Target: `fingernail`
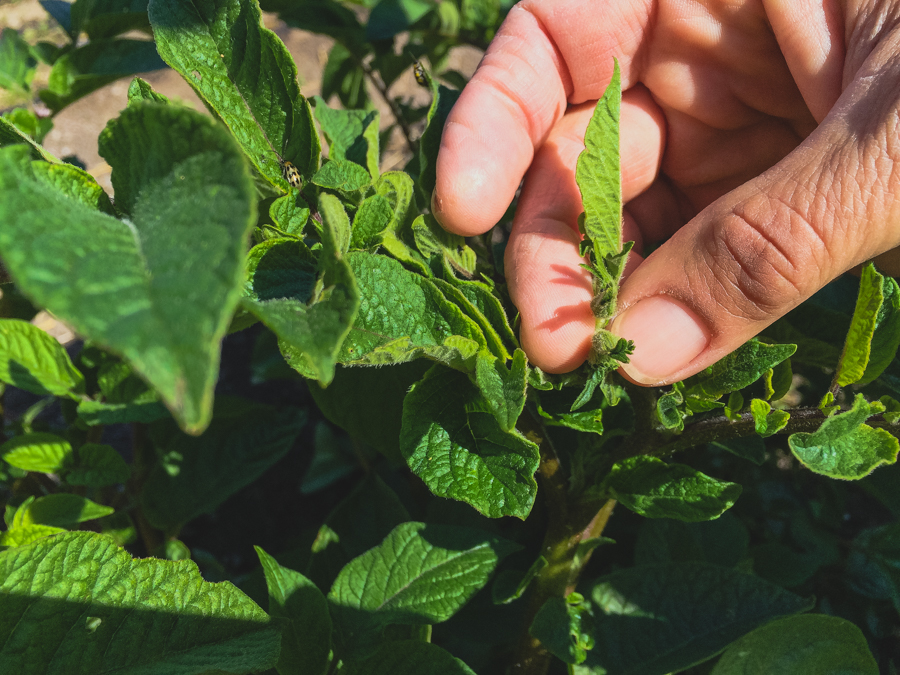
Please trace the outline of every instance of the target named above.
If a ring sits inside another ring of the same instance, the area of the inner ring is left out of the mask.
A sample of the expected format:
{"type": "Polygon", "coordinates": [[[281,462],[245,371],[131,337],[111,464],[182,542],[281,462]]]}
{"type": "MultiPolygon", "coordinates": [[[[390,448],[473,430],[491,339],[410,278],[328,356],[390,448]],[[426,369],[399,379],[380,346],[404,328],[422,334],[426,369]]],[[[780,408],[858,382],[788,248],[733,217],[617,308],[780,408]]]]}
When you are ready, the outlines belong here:
{"type": "Polygon", "coordinates": [[[629,377],[640,383],[654,384],[665,380],[688,364],[704,350],[709,342],[708,329],[695,313],[677,301],[665,296],[655,296],[640,301],[617,316],[610,328],[613,333],[634,342],[636,351],[629,357],[630,363],[621,366],[629,377]]]}

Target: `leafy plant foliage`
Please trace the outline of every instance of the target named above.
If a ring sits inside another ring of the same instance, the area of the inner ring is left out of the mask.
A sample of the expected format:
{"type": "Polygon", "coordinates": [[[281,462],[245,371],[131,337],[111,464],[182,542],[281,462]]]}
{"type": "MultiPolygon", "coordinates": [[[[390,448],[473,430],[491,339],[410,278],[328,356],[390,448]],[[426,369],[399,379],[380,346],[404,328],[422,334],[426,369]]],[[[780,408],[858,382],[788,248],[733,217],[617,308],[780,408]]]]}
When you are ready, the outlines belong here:
{"type": "Polygon", "coordinates": [[[518,340],[501,261],[513,209],[490,235],[465,239],[444,231],[429,210],[443,125],[467,78],[447,65],[457,45],[484,49],[511,6],[506,0],[102,0],[42,3],[67,36],[65,44],[30,44],[12,29],[0,32],[0,86],[27,103],[0,116],[0,380],[4,389],[0,476],[5,528],[0,534],[0,672],[332,675],[520,673],[669,673],[894,672],[900,663],[895,637],[900,625],[900,432],[900,286],[867,263],[859,279],[841,279],[715,365],[664,390],[635,387],[616,374],[634,346],[607,331],[632,243],[622,241],[618,132],[621,97],[619,65],[588,126],[576,174],[583,201],[581,253],[593,279],[595,333],[588,363],[570,374],[550,375],[531,365],[518,340]],[[40,145],[59,111],[108,82],[165,65],[182,75],[212,114],[192,111],[133,78],[126,107],[100,134],[100,151],[112,168],[112,197],[86,172],[40,145]],[[286,45],[262,24],[262,11],[332,40],[318,97],[305,97],[286,45]],[[67,349],[31,321],[43,309],[74,328],[79,340],[67,349]],[[402,171],[382,164],[391,134],[400,139],[408,162],[402,171]],[[418,93],[416,99],[393,94],[405,79],[418,93]]]}

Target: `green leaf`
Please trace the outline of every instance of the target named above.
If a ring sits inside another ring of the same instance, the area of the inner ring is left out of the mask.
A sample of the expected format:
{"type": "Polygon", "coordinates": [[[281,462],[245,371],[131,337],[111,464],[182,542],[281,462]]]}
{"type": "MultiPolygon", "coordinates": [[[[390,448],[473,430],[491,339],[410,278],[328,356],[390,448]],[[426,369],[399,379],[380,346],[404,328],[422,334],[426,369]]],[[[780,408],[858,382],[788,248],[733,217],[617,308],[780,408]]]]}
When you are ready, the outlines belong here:
{"type": "Polygon", "coordinates": [[[40,432],[25,434],[11,438],[0,446],[0,457],[12,466],[28,471],[34,471],[44,473],[61,473],[68,469],[73,463],[73,455],[72,446],[64,439],[52,434],[40,432]]]}
{"type": "Polygon", "coordinates": [[[341,668],[341,675],[476,675],[473,671],[462,661],[440,647],[433,644],[416,640],[400,640],[385,644],[369,658],[360,662],[351,662],[341,668]]]}
{"type": "Polygon", "coordinates": [[[756,433],[760,436],[764,438],[771,436],[785,428],[790,419],[790,415],[787,411],[781,410],[773,410],[770,404],[760,399],[752,399],[750,408],[754,421],[756,433]]]}
{"type": "Polygon", "coordinates": [[[445,230],[431,214],[425,214],[416,218],[411,226],[416,246],[426,259],[436,255],[467,276],[473,275],[476,267],[476,254],[466,243],[463,237],[445,230]]]}
{"type": "Polygon", "coordinates": [[[349,196],[367,186],[371,183],[371,177],[366,169],[351,161],[343,160],[329,160],[310,178],[313,184],[323,188],[332,189],[349,196]]]}
{"type": "Polygon", "coordinates": [[[585,133],[585,150],[579,155],[576,166],[576,177],[585,211],[584,226],[585,233],[592,243],[598,260],[618,254],[622,248],[621,220],[622,202],[619,168],[619,113],[621,102],[621,82],[618,61],[616,61],[611,81],[597,105],[585,133]]]}
{"type": "Polygon", "coordinates": [[[341,110],[329,108],[323,98],[316,96],[314,100],[314,114],[329,144],[329,160],[345,160],[354,162],[367,170],[373,180],[379,177],[379,141],[378,137],[379,121],[379,112],[374,110],[341,110]]]}
{"type": "Polygon", "coordinates": [[[381,235],[391,222],[394,215],[387,199],[379,194],[375,194],[362,201],[354,217],[352,227],[352,235],[350,245],[350,249],[367,249],[375,247],[381,242],[381,235]]]}
{"type": "Polygon", "coordinates": [[[496,604],[507,604],[521,597],[535,578],[549,565],[548,561],[543,556],[539,556],[526,572],[511,570],[505,570],[498,575],[492,587],[492,601],[496,604]]]}
{"type": "Polygon", "coordinates": [[[334,621],[336,647],[342,659],[355,659],[367,656],[375,650],[383,628],[392,624],[414,625],[439,623],[450,618],[486,583],[500,560],[517,549],[516,545],[479,530],[454,526],[407,522],[395,528],[379,547],[369,550],[342,569],[328,595],[334,621]]]}
{"type": "Polygon", "coordinates": [[[24,133],[20,130],[10,121],[6,117],[0,116],[0,148],[18,144],[26,144],[29,148],[29,153],[32,159],[44,159],[49,162],[61,163],[60,161],[38,144],[29,136],[24,133]]]}
{"type": "MultiPolygon", "coordinates": [[[[420,171],[417,183],[418,192],[426,201],[430,201],[436,182],[436,162],[444,126],[450,111],[460,95],[459,91],[439,85],[434,95],[427,117],[427,125],[419,141],[419,163],[420,171]]],[[[370,16],[370,28],[373,22],[370,16]]]]}
{"type": "MultiPolygon", "coordinates": [[[[244,306],[256,315],[279,337],[281,351],[289,364],[305,376],[315,378],[324,386],[331,382],[344,340],[354,323],[360,304],[359,291],[353,274],[342,253],[349,244],[349,224],[346,220],[346,214],[337,199],[329,195],[322,195],[320,202],[329,212],[324,219],[322,227],[322,245],[318,265],[321,276],[315,297],[310,304],[292,297],[283,297],[265,301],[245,299],[244,306]]],[[[252,285],[264,287],[265,278],[260,278],[261,263],[277,251],[273,264],[278,272],[282,271],[281,264],[288,252],[301,253],[305,246],[298,242],[270,248],[270,254],[260,259],[253,272],[252,285]]],[[[304,263],[299,268],[287,269],[280,278],[288,281],[281,292],[297,292],[303,294],[303,290],[297,282],[306,276],[304,263]]],[[[266,266],[262,271],[274,269],[266,266]]]]}
{"type": "Polygon", "coordinates": [[[289,625],[282,631],[281,653],[276,667],[280,675],[322,675],[327,667],[330,653],[332,624],[326,599],[316,586],[300,573],[281,566],[260,547],[254,546],[264,571],[269,595],[269,614],[274,617],[286,619],[289,625]]]}
{"type": "Polygon", "coordinates": [[[411,390],[404,401],[403,424],[400,440],[401,450],[413,472],[420,477],[434,494],[466,502],[483,514],[493,518],[509,515],[524,519],[532,508],[537,488],[534,475],[539,463],[538,447],[516,432],[504,432],[497,422],[488,403],[465,375],[436,365],[411,390]]]}
{"type": "Polygon", "coordinates": [[[36,524],[57,527],[68,527],[79,523],[104,517],[113,513],[115,509],[94,502],[78,495],[63,493],[59,493],[40,497],[31,502],[20,516],[17,512],[17,520],[21,517],[20,523],[24,525],[36,524]]]}
{"type": "Polygon", "coordinates": [[[814,603],[751,575],[704,563],[691,562],[635,567],[602,577],[593,584],[589,594],[593,604],[595,648],[588,653],[583,672],[599,675],[605,673],[661,674],[680,671],[714,656],[735,640],[778,617],[793,615],[810,609],[814,603]]]}
{"type": "Polygon", "coordinates": [[[310,215],[310,209],[297,191],[291,190],[288,194],[278,198],[270,205],[269,215],[275,225],[284,233],[296,237],[302,237],[310,215]]]}
{"type": "Polygon", "coordinates": [[[599,389],[595,386],[591,388],[592,395],[575,412],[571,411],[584,392],[578,393],[577,387],[568,387],[558,391],[551,389],[534,396],[538,412],[551,426],[562,426],[588,433],[603,434],[603,417],[604,399],[600,395],[592,396],[599,389]]]}
{"type": "Polygon", "coordinates": [[[869,359],[865,371],[859,381],[862,384],[868,384],[880,376],[895,358],[900,342],[900,286],[896,280],[890,277],[881,277],[883,301],[876,318],[874,333],[870,345],[869,359]]]}
{"type": "Polygon", "coordinates": [[[713,479],[685,465],[677,464],[668,464],[657,458],[648,456],[637,456],[616,464],[605,484],[611,497],[617,499],[627,508],[643,516],[653,518],[669,518],[689,522],[710,520],[718,517],[734,504],[742,490],[741,485],[713,479]]]}
{"type": "Polygon", "coordinates": [[[147,519],[155,526],[166,531],[173,531],[196,516],[213,509],[226,498],[255,479],[291,449],[306,420],[304,409],[268,406],[241,399],[217,399],[215,415],[207,431],[197,439],[184,434],[170,421],[157,422],[151,429],[151,438],[161,460],[150,472],[142,492],[142,505],[147,519]]]}
{"type": "Polygon", "coordinates": [[[802,615],[776,620],[753,631],[728,647],[712,671],[711,675],[782,675],[839,673],[843,675],[878,675],[879,667],[871,653],[862,631],[849,621],[835,616],[815,615],[802,615]]]}
{"type": "Polygon", "coordinates": [[[10,89],[23,94],[28,92],[37,67],[37,61],[32,54],[29,44],[12,28],[4,28],[0,35],[0,88],[10,89]]]}
{"type": "Polygon", "coordinates": [[[257,3],[238,0],[206,0],[200,4],[176,0],[150,0],[149,14],[158,50],[163,59],[178,72],[228,127],[250,160],[268,182],[281,192],[288,192],[289,185],[282,175],[281,160],[291,161],[305,177],[311,176],[319,166],[320,147],[309,104],[299,91],[296,67],[287,49],[273,32],[261,26],[261,13],[257,3]]]}
{"type": "Polygon", "coordinates": [[[145,104],[128,108],[101,134],[101,146],[112,166],[118,206],[130,213],[131,222],[118,221],[67,197],[34,178],[27,167],[13,163],[8,150],[0,151],[0,218],[8,223],[0,232],[0,254],[20,288],[36,302],[72,325],[80,334],[124,355],[159,392],[183,427],[197,433],[208,423],[219,360],[219,346],[238,300],[243,273],[244,244],[254,213],[253,189],[244,162],[227,133],[207,117],[184,108],[145,104]],[[189,237],[192,246],[181,243],[189,237]]]}
{"type": "Polygon", "coordinates": [[[784,397],[790,390],[793,385],[793,374],[790,359],[786,359],[769,370],[765,375],[765,387],[767,400],[778,401],[784,397]]]}
{"type": "MultiPolygon", "coordinates": [[[[454,286],[469,302],[478,312],[486,324],[498,335],[508,354],[512,354],[520,346],[515,333],[510,325],[507,315],[500,300],[486,283],[478,281],[461,280],[452,275],[445,274],[445,281],[454,286]]],[[[479,325],[483,325],[479,319],[479,325]]]]}
{"type": "Polygon", "coordinates": [[[409,174],[401,171],[384,172],[373,184],[376,194],[386,198],[394,215],[381,233],[380,244],[396,259],[416,269],[424,276],[432,276],[424,259],[415,248],[415,243],[411,227],[412,223],[419,214],[414,195],[415,185],[409,174]]]}
{"type": "Polygon", "coordinates": [[[129,86],[128,93],[128,105],[134,105],[145,101],[163,104],[169,104],[169,98],[155,91],[149,83],[139,77],[135,77],[129,86]]]}
{"type": "MultiPolygon", "coordinates": [[[[32,111],[26,108],[19,107],[3,113],[2,117],[10,122],[20,131],[29,136],[37,142],[42,142],[46,135],[53,129],[53,122],[51,118],[47,117],[39,117],[32,111]]],[[[2,132],[0,132],[0,137],[2,137],[2,132]]]]}
{"type": "Polygon", "coordinates": [[[856,480],[865,476],[882,464],[892,464],[896,461],[900,446],[897,439],[884,429],[875,429],[864,424],[867,419],[884,411],[884,406],[879,402],[868,403],[862,395],[858,393],[851,410],[828,418],[822,424],[817,431],[810,433],[801,432],[791,435],[788,440],[792,452],[805,466],[816,473],[839,479],[856,480]]]}
{"type": "Polygon", "coordinates": [[[529,629],[529,633],[540,641],[549,652],[567,664],[579,664],[583,662],[594,645],[594,639],[591,634],[592,626],[589,603],[585,603],[582,595],[573,592],[567,598],[551,597],[539,609],[529,629]]]}
{"type": "Polygon", "coordinates": [[[431,366],[428,360],[420,360],[381,368],[338,367],[334,379],[327,388],[310,387],[310,393],[325,417],[345,430],[358,441],[369,444],[396,464],[404,463],[398,443],[401,429],[403,400],[411,386],[420,379],[431,366]]]}
{"type": "Polygon", "coordinates": [[[726,394],[745,388],[763,376],[767,371],[791,356],[796,350],[796,345],[769,345],[752,338],[735,351],[686,381],[685,399],[692,397],[715,400],[726,394]]]}
{"type": "Polygon", "coordinates": [[[881,347],[878,365],[874,364],[867,381],[875,379],[893,359],[900,341],[900,309],[896,308],[898,287],[895,282],[886,282],[885,277],[878,273],[871,262],[863,267],[856,306],[838,366],[835,380],[839,386],[845,386],[860,381],[867,374],[874,335],[878,326],[883,323],[888,324],[882,332],[881,347]],[[884,344],[885,332],[890,333],[889,344],[884,344]],[[888,353],[890,344],[893,344],[893,353],[888,353]]]}
{"type": "Polygon", "coordinates": [[[367,474],[356,487],[328,516],[311,547],[312,553],[307,574],[321,587],[330,587],[340,570],[354,558],[379,545],[394,528],[410,519],[409,514],[395,493],[375,473],[367,474]]]}
{"type": "Polygon", "coordinates": [[[75,466],[69,469],[65,475],[65,482],[71,485],[81,485],[91,487],[103,487],[126,482],[130,476],[130,469],[120,454],[112,446],[93,443],[87,443],[78,448],[75,466]]]}
{"type": "Polygon", "coordinates": [[[425,356],[469,372],[474,371],[474,356],[487,343],[478,326],[446,298],[428,279],[407,270],[399,263],[385,256],[354,252],[347,256],[360,290],[360,306],[357,319],[341,349],[341,361],[346,364],[377,365],[402,362],[425,356]]]}
{"type": "Polygon", "coordinates": [[[41,396],[66,396],[77,399],[79,394],[84,393],[84,378],[72,363],[66,351],[58,341],[37,327],[27,322],[13,319],[0,319],[0,381],[41,396]]]}
{"type": "Polygon", "coordinates": [[[288,238],[274,238],[261,243],[251,249],[247,259],[248,279],[245,289],[246,295],[253,300],[264,301],[280,298],[290,298],[305,303],[310,300],[316,283],[318,264],[314,256],[302,241],[288,238]]]}
{"type": "Polygon", "coordinates": [[[48,78],[48,88],[39,92],[40,97],[52,111],[56,112],[96,90],[120,78],[165,68],[165,63],[161,60],[153,41],[122,39],[95,40],[66,53],[55,61],[48,78]]]}
{"type": "MultiPolygon", "coordinates": [[[[12,548],[24,546],[43,538],[59,534],[66,531],[64,528],[35,524],[29,524],[27,525],[16,525],[5,531],[0,534],[0,547],[8,547],[12,548]]],[[[2,665],[3,659],[2,650],[0,650],[0,665],[2,665]]],[[[0,607],[2,607],[2,600],[0,600],[0,607]]]]}
{"type": "Polygon", "coordinates": [[[459,287],[451,283],[435,277],[430,280],[441,292],[447,300],[456,305],[464,314],[478,325],[487,344],[488,350],[493,356],[504,362],[512,357],[512,353],[507,350],[501,338],[489,320],[462,292],[459,287]]]}
{"type": "Polygon", "coordinates": [[[319,209],[323,219],[322,229],[323,233],[323,246],[327,238],[331,246],[332,255],[341,257],[349,251],[351,236],[351,226],[349,218],[345,209],[338,198],[329,194],[321,194],[319,200],[319,209]]]}
{"type": "Polygon", "coordinates": [[[526,392],[527,361],[524,351],[517,349],[508,370],[504,362],[491,356],[485,352],[480,352],[476,362],[475,382],[488,404],[502,431],[508,432],[514,429],[516,422],[524,409],[526,392]]]}
{"type": "Polygon", "coordinates": [[[78,417],[90,426],[130,423],[138,423],[147,424],[170,417],[169,410],[158,400],[148,400],[125,403],[108,403],[89,400],[84,400],[79,403],[77,410],[78,417]]]}
{"type": "Polygon", "coordinates": [[[70,532],[41,540],[0,554],[0,671],[28,675],[55,672],[82,675],[117,672],[192,675],[200,672],[219,671],[235,674],[258,672],[276,664],[280,634],[263,611],[228,582],[213,584],[202,580],[195,564],[189,561],[174,562],[152,559],[134,560],[104,536],[86,532],[70,532]]]}

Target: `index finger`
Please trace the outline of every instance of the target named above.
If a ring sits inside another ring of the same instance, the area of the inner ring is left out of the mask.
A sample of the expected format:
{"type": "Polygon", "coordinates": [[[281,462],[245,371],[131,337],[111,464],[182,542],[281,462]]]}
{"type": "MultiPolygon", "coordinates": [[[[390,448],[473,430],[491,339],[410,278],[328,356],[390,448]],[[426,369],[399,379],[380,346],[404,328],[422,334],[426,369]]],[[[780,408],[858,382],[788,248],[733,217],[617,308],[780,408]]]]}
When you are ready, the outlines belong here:
{"type": "Polygon", "coordinates": [[[448,230],[466,236],[483,233],[499,221],[511,201],[537,150],[570,105],[599,98],[612,77],[614,56],[621,62],[623,89],[627,89],[636,79],[632,71],[644,26],[648,23],[652,2],[627,0],[599,3],[594,0],[526,0],[513,7],[487,51],[479,67],[446,120],[437,162],[437,180],[432,202],[433,213],[448,230]]]}

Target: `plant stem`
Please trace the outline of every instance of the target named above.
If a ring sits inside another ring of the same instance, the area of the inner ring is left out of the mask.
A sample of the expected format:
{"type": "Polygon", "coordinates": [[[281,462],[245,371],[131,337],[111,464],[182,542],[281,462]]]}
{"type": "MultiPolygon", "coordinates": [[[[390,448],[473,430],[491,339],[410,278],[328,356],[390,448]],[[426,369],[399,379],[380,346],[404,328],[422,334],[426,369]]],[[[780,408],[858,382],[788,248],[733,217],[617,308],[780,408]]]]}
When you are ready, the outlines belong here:
{"type": "MultiPolygon", "coordinates": [[[[153,463],[148,449],[146,424],[132,423],[133,439],[133,475],[127,487],[134,504],[138,504],[141,491],[152,467],[153,463]]],[[[136,506],[133,514],[136,526],[140,535],[148,556],[153,554],[163,543],[163,536],[161,532],[150,525],[139,506],[136,506]]]]}
{"type": "Polygon", "coordinates": [[[516,655],[507,672],[517,675],[544,675],[548,670],[552,657],[538,640],[530,636],[528,631],[535,615],[550,597],[564,597],[575,590],[581,572],[590,558],[590,552],[579,552],[578,547],[582,542],[600,537],[612,512],[616,501],[608,500],[599,508],[572,508],[568,498],[568,482],[556,453],[541,424],[532,414],[521,416],[525,432],[532,437],[540,436],[541,461],[538,470],[542,494],[546,500],[549,521],[541,551],[548,564],[536,577],[529,595],[525,613],[522,635],[516,655]]]}

